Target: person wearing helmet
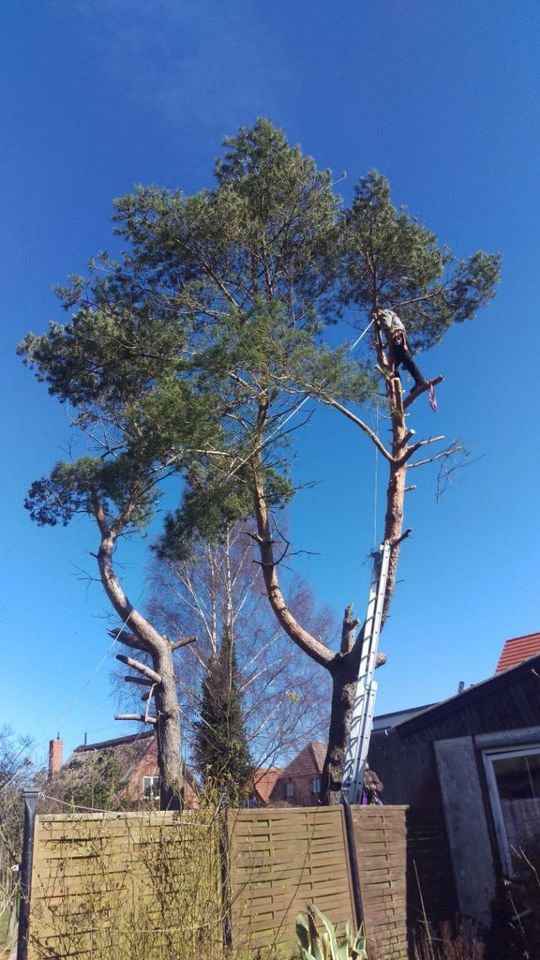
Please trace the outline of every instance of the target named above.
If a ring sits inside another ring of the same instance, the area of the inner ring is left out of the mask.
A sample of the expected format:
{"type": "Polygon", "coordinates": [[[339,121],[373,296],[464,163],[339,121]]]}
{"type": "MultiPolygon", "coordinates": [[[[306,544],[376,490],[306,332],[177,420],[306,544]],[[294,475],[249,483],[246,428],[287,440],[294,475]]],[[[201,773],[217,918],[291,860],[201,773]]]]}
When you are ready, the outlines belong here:
{"type": "Polygon", "coordinates": [[[399,316],[393,311],[389,309],[376,309],[374,313],[374,318],[384,332],[388,347],[389,359],[396,367],[399,365],[410,373],[414,380],[413,391],[419,387],[424,386],[427,382],[413,359],[408,343],[405,327],[399,316]]]}

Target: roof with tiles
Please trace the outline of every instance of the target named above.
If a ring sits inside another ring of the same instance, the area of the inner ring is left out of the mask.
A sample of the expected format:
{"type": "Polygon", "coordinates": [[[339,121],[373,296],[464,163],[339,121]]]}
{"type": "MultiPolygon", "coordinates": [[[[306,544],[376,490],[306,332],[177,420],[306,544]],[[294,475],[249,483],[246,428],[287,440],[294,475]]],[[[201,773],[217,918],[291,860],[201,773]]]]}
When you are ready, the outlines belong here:
{"type": "Polygon", "coordinates": [[[540,632],[531,634],[507,640],[501,653],[495,672],[497,674],[508,669],[516,666],[526,660],[540,653],[540,632]]]}
{"type": "Polygon", "coordinates": [[[288,765],[281,773],[281,777],[293,777],[301,775],[311,776],[315,773],[321,774],[323,767],[327,749],[326,744],[314,741],[310,741],[288,765]]]}
{"type": "Polygon", "coordinates": [[[256,772],[254,779],[254,787],[255,791],[263,803],[267,803],[271,793],[281,773],[281,769],[276,767],[271,767],[267,768],[262,768],[256,772]]]}

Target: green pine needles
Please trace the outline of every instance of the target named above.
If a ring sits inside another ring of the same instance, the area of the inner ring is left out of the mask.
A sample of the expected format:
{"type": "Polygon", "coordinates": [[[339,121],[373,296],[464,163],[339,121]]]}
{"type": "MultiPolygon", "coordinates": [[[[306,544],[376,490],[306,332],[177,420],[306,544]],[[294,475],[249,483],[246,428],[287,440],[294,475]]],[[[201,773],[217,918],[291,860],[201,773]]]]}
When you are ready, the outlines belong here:
{"type": "Polygon", "coordinates": [[[195,757],[206,786],[211,788],[226,806],[241,806],[249,789],[254,768],[250,752],[243,708],[239,674],[233,638],[230,630],[226,628],[216,655],[209,660],[207,674],[203,684],[200,718],[196,724],[195,757]]]}

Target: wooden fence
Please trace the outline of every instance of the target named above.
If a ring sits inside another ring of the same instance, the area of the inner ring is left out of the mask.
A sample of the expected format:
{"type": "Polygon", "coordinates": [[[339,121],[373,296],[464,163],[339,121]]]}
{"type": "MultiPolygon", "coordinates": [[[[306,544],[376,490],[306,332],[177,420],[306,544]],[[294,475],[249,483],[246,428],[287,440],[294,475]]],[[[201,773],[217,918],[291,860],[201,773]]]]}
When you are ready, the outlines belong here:
{"type": "MultiPolygon", "coordinates": [[[[355,924],[353,881],[343,809],[318,807],[231,811],[225,828],[208,813],[45,815],[36,820],[29,935],[29,960],[75,958],[129,960],[194,956],[210,960],[221,955],[222,936],[231,936],[233,947],[244,957],[290,957],[295,951],[295,918],[312,902],[342,927],[346,919],[355,924]]],[[[365,924],[371,948],[370,960],[407,960],[405,903],[406,849],[405,807],[354,807],[353,820],[365,924]]]]}
{"type": "Polygon", "coordinates": [[[336,923],[354,919],[354,906],[344,821],[341,808],[287,808],[233,811],[229,818],[232,918],[233,941],[240,944],[249,943],[253,949],[274,945],[286,955],[294,949],[294,925],[297,914],[306,908],[306,903],[314,903],[336,923]]]}
{"type": "Polygon", "coordinates": [[[360,878],[364,919],[368,936],[369,956],[399,960],[408,956],[406,947],[407,935],[407,904],[406,807],[355,806],[351,808],[360,878]]]}

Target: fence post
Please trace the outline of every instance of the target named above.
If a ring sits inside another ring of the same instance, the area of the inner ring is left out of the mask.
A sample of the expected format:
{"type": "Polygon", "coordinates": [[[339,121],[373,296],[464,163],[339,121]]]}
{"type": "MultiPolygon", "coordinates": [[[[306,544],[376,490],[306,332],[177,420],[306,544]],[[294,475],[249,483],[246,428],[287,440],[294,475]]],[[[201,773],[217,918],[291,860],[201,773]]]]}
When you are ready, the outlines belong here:
{"type": "Polygon", "coordinates": [[[351,807],[347,799],[343,798],[342,804],[344,813],[347,845],[352,885],[353,898],[355,909],[357,930],[362,925],[364,918],[360,880],[360,875],[354,831],[354,826],[351,807]]]}
{"type": "Polygon", "coordinates": [[[22,794],[24,805],[24,824],[23,843],[20,884],[21,892],[16,960],[27,960],[28,952],[28,941],[31,885],[34,841],[34,833],[37,802],[40,790],[34,787],[23,788],[22,794]]]}
{"type": "Polygon", "coordinates": [[[232,829],[230,820],[231,814],[230,808],[226,808],[220,817],[219,830],[219,855],[221,875],[221,898],[222,920],[222,940],[224,948],[228,952],[232,947],[232,919],[230,877],[230,843],[229,830],[232,829]]]}

